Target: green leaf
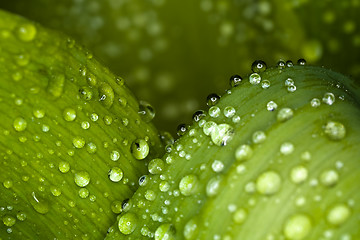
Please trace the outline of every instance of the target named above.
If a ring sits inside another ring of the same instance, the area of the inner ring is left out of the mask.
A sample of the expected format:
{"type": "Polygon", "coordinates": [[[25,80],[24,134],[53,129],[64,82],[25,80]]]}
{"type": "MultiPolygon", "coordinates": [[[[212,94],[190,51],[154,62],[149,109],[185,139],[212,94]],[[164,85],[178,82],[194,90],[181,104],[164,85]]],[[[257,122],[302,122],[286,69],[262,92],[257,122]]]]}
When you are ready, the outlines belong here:
{"type": "Polygon", "coordinates": [[[123,79],[113,74],[92,57],[91,53],[76,44],[74,40],[56,32],[45,30],[40,25],[0,10],[0,159],[0,201],[2,226],[0,230],[1,239],[98,239],[104,237],[108,228],[121,210],[121,203],[132,195],[136,189],[138,178],[146,172],[147,159],[157,157],[163,154],[163,146],[157,131],[149,121],[151,113],[147,107],[139,116],[139,104],[125,84],[123,79]],[[140,151],[135,147],[137,142],[142,142],[140,151]]]}
{"type": "Polygon", "coordinates": [[[233,86],[215,105],[211,106],[204,117],[196,120],[183,136],[168,151],[162,159],[151,160],[148,166],[148,175],[140,180],[141,184],[116,222],[110,230],[106,239],[144,239],[148,237],[159,239],[326,239],[330,236],[334,239],[360,239],[359,227],[360,199],[358,183],[360,179],[360,86],[355,82],[342,75],[323,68],[299,65],[286,67],[278,67],[263,71],[266,67],[263,62],[257,60],[252,67],[254,72],[245,79],[232,81],[233,86]]]}

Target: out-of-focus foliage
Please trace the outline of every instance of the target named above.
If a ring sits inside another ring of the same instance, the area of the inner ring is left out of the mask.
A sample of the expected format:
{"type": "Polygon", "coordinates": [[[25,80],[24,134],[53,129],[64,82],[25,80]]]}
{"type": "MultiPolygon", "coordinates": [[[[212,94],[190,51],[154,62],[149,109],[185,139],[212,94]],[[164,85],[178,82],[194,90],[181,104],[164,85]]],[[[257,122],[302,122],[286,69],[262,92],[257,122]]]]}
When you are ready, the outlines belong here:
{"type": "Polygon", "coordinates": [[[273,65],[280,59],[295,61],[299,58],[304,58],[311,64],[325,65],[339,71],[356,77],[360,76],[360,35],[359,31],[360,19],[357,15],[360,9],[360,0],[324,1],[313,1],[301,0],[281,1],[221,0],[217,1],[205,0],[187,0],[177,1],[155,0],[64,0],[60,1],[42,0],[19,0],[17,1],[2,1],[0,7],[20,14],[41,23],[46,26],[60,30],[75,37],[89,48],[109,66],[116,73],[124,77],[139,99],[149,101],[157,111],[154,121],[158,128],[174,133],[176,124],[191,121],[190,114],[196,110],[204,107],[206,96],[210,93],[228,87],[228,78],[234,74],[240,74],[248,72],[252,61],[260,58],[273,65]]]}

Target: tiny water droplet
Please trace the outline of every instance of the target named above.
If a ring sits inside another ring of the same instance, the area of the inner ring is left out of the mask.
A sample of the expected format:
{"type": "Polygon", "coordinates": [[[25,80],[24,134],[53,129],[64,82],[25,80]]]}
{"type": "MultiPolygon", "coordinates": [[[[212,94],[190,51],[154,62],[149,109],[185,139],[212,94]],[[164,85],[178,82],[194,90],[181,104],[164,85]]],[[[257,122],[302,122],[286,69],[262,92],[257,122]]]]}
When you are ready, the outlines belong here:
{"type": "Polygon", "coordinates": [[[45,115],[45,111],[42,109],[35,109],[33,110],[33,114],[36,118],[40,119],[44,117],[45,115]]]}
{"type": "Polygon", "coordinates": [[[307,179],[308,175],[308,171],[307,168],[301,165],[300,165],[292,168],[290,174],[291,181],[296,184],[299,184],[303,182],[307,179]]]}
{"type": "Polygon", "coordinates": [[[289,142],[287,142],[283,143],[280,147],[280,150],[281,154],[286,155],[291,155],[289,154],[293,153],[294,149],[294,145],[293,144],[289,142]]]}
{"type": "Polygon", "coordinates": [[[277,65],[279,69],[284,69],[286,65],[287,64],[283,61],[282,60],[278,61],[277,65]]]}
{"type": "Polygon", "coordinates": [[[247,212],[244,208],[240,208],[238,209],[234,212],[232,219],[233,219],[233,220],[236,224],[240,224],[244,223],[247,217],[247,212]]]}
{"type": "Polygon", "coordinates": [[[90,193],[88,189],[86,188],[80,188],[78,193],[79,197],[84,199],[88,197],[90,193]]]}
{"type": "Polygon", "coordinates": [[[302,66],[306,65],[306,60],[301,58],[302,59],[298,59],[297,63],[298,65],[302,65],[302,66]]]}
{"type": "Polygon", "coordinates": [[[95,153],[97,151],[97,147],[95,143],[91,142],[89,142],[86,147],[87,152],[91,154],[95,153]]]}
{"type": "Polygon", "coordinates": [[[206,186],[206,194],[208,197],[212,197],[217,195],[220,189],[221,181],[222,181],[222,177],[219,175],[214,177],[209,180],[206,186]]]}
{"type": "Polygon", "coordinates": [[[337,171],[330,169],[323,171],[321,175],[320,176],[320,181],[324,186],[328,187],[332,187],[337,184],[338,180],[339,180],[339,176],[337,172],[337,171]]]}
{"type": "Polygon", "coordinates": [[[267,110],[269,111],[273,111],[277,109],[277,104],[273,101],[269,101],[267,104],[267,110]]]}
{"type": "Polygon", "coordinates": [[[289,67],[293,67],[294,65],[292,61],[291,60],[287,60],[289,61],[286,61],[286,66],[289,67]]]}
{"type": "Polygon", "coordinates": [[[185,124],[179,124],[177,128],[177,134],[178,136],[182,136],[185,135],[186,131],[187,133],[188,126],[185,124]]]}

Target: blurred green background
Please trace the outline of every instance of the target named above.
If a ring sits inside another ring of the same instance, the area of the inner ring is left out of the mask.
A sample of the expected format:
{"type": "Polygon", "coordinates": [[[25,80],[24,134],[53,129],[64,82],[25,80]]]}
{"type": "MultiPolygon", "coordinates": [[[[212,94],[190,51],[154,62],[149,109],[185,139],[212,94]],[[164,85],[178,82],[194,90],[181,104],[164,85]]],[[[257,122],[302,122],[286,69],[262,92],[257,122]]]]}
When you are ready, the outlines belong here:
{"type": "Polygon", "coordinates": [[[109,68],[124,79],[139,99],[150,102],[156,110],[155,124],[159,129],[168,131],[175,135],[177,125],[181,123],[191,123],[191,116],[195,110],[204,109],[207,95],[214,92],[222,95],[229,86],[230,75],[238,74],[244,77],[250,72],[251,63],[257,59],[265,60],[268,65],[275,65],[279,59],[296,61],[300,58],[305,58],[309,64],[322,65],[356,78],[360,77],[360,16],[360,0],[324,0],[320,1],[294,0],[283,1],[277,0],[266,1],[240,0],[184,0],[178,1],[156,0],[16,0],[14,1],[1,1],[0,7],[38,22],[50,28],[59,30],[73,37],[86,46],[109,68]]]}

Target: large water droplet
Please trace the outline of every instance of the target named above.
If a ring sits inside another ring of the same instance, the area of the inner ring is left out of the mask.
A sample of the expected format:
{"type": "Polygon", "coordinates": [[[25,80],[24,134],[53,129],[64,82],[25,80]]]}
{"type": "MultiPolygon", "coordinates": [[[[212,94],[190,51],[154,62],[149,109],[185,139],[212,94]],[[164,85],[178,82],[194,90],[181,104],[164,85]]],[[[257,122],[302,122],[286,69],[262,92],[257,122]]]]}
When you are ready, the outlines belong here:
{"type": "Polygon", "coordinates": [[[99,101],[103,103],[107,108],[110,108],[112,105],[114,101],[114,91],[111,87],[111,86],[105,83],[101,84],[98,90],[99,90],[99,101]]]}
{"type": "Polygon", "coordinates": [[[227,124],[218,124],[220,125],[215,125],[214,129],[211,132],[211,139],[214,144],[220,146],[226,146],[231,139],[233,138],[234,134],[234,128],[227,124]]]}
{"type": "Polygon", "coordinates": [[[230,86],[232,87],[236,87],[237,86],[241,83],[242,79],[242,77],[238,75],[233,75],[232,77],[231,75],[229,82],[230,82],[230,86]]]}
{"type": "Polygon", "coordinates": [[[180,180],[179,187],[180,192],[185,196],[189,196],[195,192],[198,184],[198,178],[194,175],[187,175],[180,180]]]}
{"type": "Polygon", "coordinates": [[[38,213],[45,214],[49,211],[49,205],[47,201],[41,197],[35,194],[37,193],[33,192],[32,191],[30,202],[33,207],[38,213]]]}
{"type": "Polygon", "coordinates": [[[149,162],[148,167],[148,171],[152,174],[159,174],[164,170],[165,166],[165,164],[162,159],[158,158],[154,158],[156,159],[153,159],[149,162]]]}
{"type": "Polygon", "coordinates": [[[208,183],[207,182],[206,190],[206,194],[208,197],[212,197],[218,194],[219,190],[220,190],[220,186],[222,179],[223,178],[219,175],[210,179],[208,183]]]}
{"type": "Polygon", "coordinates": [[[195,219],[191,219],[185,224],[183,232],[184,236],[186,240],[192,240],[196,239],[196,237],[198,233],[198,225],[195,219]]]}
{"type": "Polygon", "coordinates": [[[249,82],[254,85],[259,84],[261,81],[261,76],[257,73],[252,73],[249,77],[249,82]]]}
{"type": "Polygon", "coordinates": [[[74,137],[73,140],[73,145],[74,147],[79,149],[84,147],[85,143],[85,139],[83,137],[77,136],[78,137],[74,137]]]}
{"type": "Polygon", "coordinates": [[[328,105],[332,105],[335,101],[335,97],[333,93],[325,93],[322,99],[323,103],[324,103],[328,105]]]}
{"type": "Polygon", "coordinates": [[[308,171],[307,168],[301,165],[300,165],[292,168],[290,174],[291,181],[295,183],[295,184],[299,184],[303,182],[307,179],[308,175],[308,171]]]}
{"type": "Polygon", "coordinates": [[[6,216],[3,216],[2,220],[4,225],[8,227],[13,227],[11,226],[15,225],[16,221],[16,218],[13,217],[8,215],[4,215],[6,216]]]}
{"type": "Polygon", "coordinates": [[[114,182],[119,182],[123,177],[123,172],[121,168],[117,167],[112,167],[109,171],[108,175],[110,180],[114,182]]]}
{"type": "Polygon", "coordinates": [[[216,105],[219,101],[220,100],[220,96],[215,93],[211,93],[213,94],[209,94],[207,97],[207,101],[206,102],[209,107],[216,105]]]}
{"type": "Polygon", "coordinates": [[[284,108],[280,109],[277,115],[277,119],[278,121],[283,122],[292,118],[294,114],[293,110],[290,108],[284,108]]]}
{"type": "Polygon", "coordinates": [[[149,148],[148,144],[145,140],[141,139],[138,139],[134,141],[131,146],[131,150],[132,154],[136,159],[141,160],[145,158],[146,158],[149,153],[149,148]]]}
{"type": "Polygon", "coordinates": [[[142,119],[146,122],[150,122],[155,116],[155,110],[152,105],[145,101],[140,101],[139,104],[139,109],[138,113],[142,119]]]}
{"type": "Polygon", "coordinates": [[[320,181],[324,186],[331,187],[337,184],[339,177],[338,173],[335,170],[329,169],[321,173],[320,177],[320,181]]]}
{"type": "Polygon", "coordinates": [[[311,231],[312,225],[310,220],[309,217],[303,214],[296,214],[292,216],[285,222],[284,229],[284,234],[288,239],[295,240],[300,240],[305,239],[311,231]]]}
{"type": "Polygon", "coordinates": [[[173,225],[168,223],[164,224],[163,224],[158,227],[155,232],[155,240],[175,240],[175,229],[173,225]]]}
{"type": "Polygon", "coordinates": [[[254,73],[260,73],[265,71],[267,67],[266,63],[263,61],[261,60],[257,60],[253,62],[251,68],[254,73]]]}
{"type": "Polygon", "coordinates": [[[280,190],[281,184],[281,179],[278,173],[274,171],[268,171],[263,173],[257,178],[256,183],[256,190],[260,193],[266,195],[271,195],[276,193],[280,190]]]}
{"type": "Polygon", "coordinates": [[[253,152],[252,148],[248,145],[245,144],[238,147],[235,152],[235,156],[236,160],[240,161],[244,161],[250,159],[253,153],[253,152]]]}
{"type": "Polygon", "coordinates": [[[211,106],[213,107],[210,107],[208,112],[209,116],[213,117],[211,118],[216,118],[220,116],[221,111],[220,108],[216,106],[211,106]]]}
{"type": "Polygon", "coordinates": [[[88,185],[90,182],[90,176],[88,172],[84,171],[80,171],[76,173],[75,174],[74,180],[76,184],[76,185],[80,187],[84,187],[88,185]]]}
{"type": "Polygon", "coordinates": [[[120,217],[118,224],[118,227],[121,233],[128,235],[132,233],[136,228],[138,224],[138,220],[136,215],[133,213],[125,213],[124,215],[120,217]]]}
{"type": "Polygon", "coordinates": [[[27,126],[27,122],[24,118],[20,117],[19,117],[15,119],[13,123],[13,126],[16,131],[20,132],[25,130],[27,126]]]}
{"type": "Polygon", "coordinates": [[[63,112],[63,116],[66,121],[73,121],[75,120],[77,115],[76,116],[76,111],[74,109],[70,108],[65,108],[63,112]]]}
{"type": "Polygon", "coordinates": [[[328,121],[324,128],[324,131],[327,137],[331,140],[337,141],[340,140],[344,138],[346,134],[346,130],[345,126],[342,123],[334,121],[328,121]]]}
{"type": "Polygon", "coordinates": [[[16,32],[19,39],[25,42],[28,42],[33,40],[36,36],[37,30],[35,26],[33,24],[29,23],[26,23],[21,25],[17,28],[17,32],[16,32]]]}
{"type": "Polygon", "coordinates": [[[333,225],[338,226],[344,223],[349,217],[351,213],[351,212],[348,206],[344,204],[338,204],[333,207],[330,210],[327,215],[327,218],[326,218],[328,222],[329,223],[333,225]]]}

